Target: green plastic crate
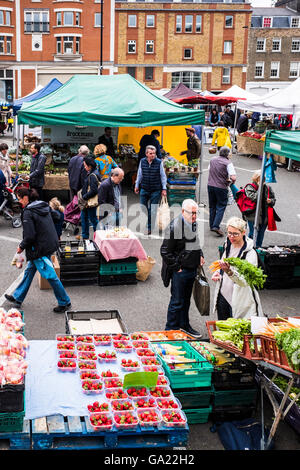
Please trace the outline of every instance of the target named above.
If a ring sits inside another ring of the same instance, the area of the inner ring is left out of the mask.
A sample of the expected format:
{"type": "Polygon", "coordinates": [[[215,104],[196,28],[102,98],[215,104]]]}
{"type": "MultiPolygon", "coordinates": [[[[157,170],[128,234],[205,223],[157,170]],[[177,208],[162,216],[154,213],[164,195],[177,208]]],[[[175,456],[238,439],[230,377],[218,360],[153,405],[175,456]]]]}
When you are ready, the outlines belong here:
{"type": "MultiPolygon", "coordinates": [[[[196,362],[189,363],[186,368],[176,369],[172,369],[169,364],[167,364],[162,356],[160,356],[161,362],[165,371],[165,373],[169,380],[172,389],[180,389],[206,387],[211,387],[211,379],[213,370],[213,366],[186,341],[179,341],[165,342],[161,343],[164,348],[167,343],[173,346],[179,346],[187,352],[184,357],[196,360],[196,362]]],[[[160,344],[158,341],[152,344],[160,344]]],[[[180,364],[184,367],[184,363],[180,364]]]]}
{"type": "Polygon", "coordinates": [[[100,263],[100,265],[99,274],[104,275],[115,275],[132,274],[136,273],[138,271],[136,262],[131,262],[119,263],[110,262],[105,264],[100,263]]]}
{"type": "Polygon", "coordinates": [[[212,406],[205,408],[199,408],[183,410],[187,418],[188,424],[198,424],[207,423],[208,421],[209,416],[212,411],[212,406]]]}
{"type": "Polygon", "coordinates": [[[9,413],[0,413],[0,432],[21,432],[23,429],[23,423],[25,414],[25,410],[21,412],[9,413]]]}
{"type": "Polygon", "coordinates": [[[211,387],[208,389],[196,389],[192,391],[188,390],[179,389],[179,390],[173,388],[172,390],[175,396],[180,402],[183,410],[203,407],[207,407],[209,406],[213,396],[213,388],[211,387]]]}
{"type": "Polygon", "coordinates": [[[214,390],[213,397],[213,402],[215,407],[222,406],[227,406],[254,405],[257,399],[257,388],[253,388],[251,389],[229,390],[222,390],[218,391],[214,390]]]}
{"type": "Polygon", "coordinates": [[[293,276],[296,277],[300,277],[300,266],[296,266],[294,269],[293,276]]]}

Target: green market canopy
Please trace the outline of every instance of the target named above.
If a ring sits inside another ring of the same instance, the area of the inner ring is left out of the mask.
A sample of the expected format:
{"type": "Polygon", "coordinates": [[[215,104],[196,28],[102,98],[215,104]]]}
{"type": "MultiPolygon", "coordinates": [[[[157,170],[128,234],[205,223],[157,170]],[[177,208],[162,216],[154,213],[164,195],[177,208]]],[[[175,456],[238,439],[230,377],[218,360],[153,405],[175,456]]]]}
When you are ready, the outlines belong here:
{"type": "Polygon", "coordinates": [[[267,131],[265,143],[264,148],[264,152],[273,154],[283,156],[287,158],[295,160],[300,161],[300,130],[292,131],[284,131],[271,130],[267,131]]]}
{"type": "Polygon", "coordinates": [[[66,83],[55,91],[45,97],[30,103],[24,103],[18,114],[18,123],[38,126],[53,125],[128,127],[168,126],[205,124],[205,112],[201,110],[187,109],[163,97],[158,96],[150,89],[127,74],[109,76],[75,75],[66,83]]]}

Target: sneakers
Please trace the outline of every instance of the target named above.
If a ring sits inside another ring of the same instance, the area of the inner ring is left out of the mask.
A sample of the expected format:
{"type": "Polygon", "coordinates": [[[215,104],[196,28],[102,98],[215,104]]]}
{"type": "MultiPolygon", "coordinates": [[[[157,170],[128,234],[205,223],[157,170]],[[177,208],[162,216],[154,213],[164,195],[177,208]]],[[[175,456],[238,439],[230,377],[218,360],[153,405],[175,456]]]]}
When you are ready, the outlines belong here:
{"type": "Polygon", "coordinates": [[[12,303],[13,303],[18,307],[20,307],[22,303],[22,302],[17,301],[12,295],[6,294],[4,295],[6,299],[7,300],[12,303]]]}
{"type": "Polygon", "coordinates": [[[212,228],[211,231],[215,232],[219,237],[223,237],[224,235],[224,234],[221,230],[216,228],[212,228]]]}
{"type": "Polygon", "coordinates": [[[202,336],[199,332],[195,330],[191,327],[189,327],[185,329],[181,328],[181,332],[182,331],[190,335],[195,337],[196,338],[200,339],[202,336]]]}
{"type": "Polygon", "coordinates": [[[68,304],[60,306],[62,305],[59,305],[57,306],[52,310],[56,313],[62,313],[69,309],[71,307],[71,303],[68,304]]]}

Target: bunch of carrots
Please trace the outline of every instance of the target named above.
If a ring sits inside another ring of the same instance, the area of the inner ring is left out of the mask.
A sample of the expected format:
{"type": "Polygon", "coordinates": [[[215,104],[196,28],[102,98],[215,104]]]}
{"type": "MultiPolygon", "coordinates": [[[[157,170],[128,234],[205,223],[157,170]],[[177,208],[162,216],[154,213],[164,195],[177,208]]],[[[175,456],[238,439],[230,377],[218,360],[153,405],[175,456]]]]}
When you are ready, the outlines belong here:
{"type": "Polygon", "coordinates": [[[209,266],[209,268],[212,272],[213,274],[216,271],[222,269],[220,268],[220,264],[219,260],[215,261],[209,266]]]}
{"type": "Polygon", "coordinates": [[[276,317],[281,320],[283,320],[277,323],[270,323],[268,322],[266,326],[262,329],[262,333],[266,336],[274,338],[275,337],[275,333],[279,333],[279,334],[292,328],[295,328],[295,325],[291,323],[287,320],[279,316],[276,317]]]}

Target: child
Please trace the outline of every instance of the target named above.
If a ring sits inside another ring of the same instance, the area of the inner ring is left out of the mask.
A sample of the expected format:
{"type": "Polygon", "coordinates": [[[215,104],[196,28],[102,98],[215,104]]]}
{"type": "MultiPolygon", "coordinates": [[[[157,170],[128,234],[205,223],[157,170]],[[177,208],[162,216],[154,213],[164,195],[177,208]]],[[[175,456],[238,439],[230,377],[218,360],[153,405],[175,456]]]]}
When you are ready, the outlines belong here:
{"type": "Polygon", "coordinates": [[[54,197],[49,201],[49,205],[52,210],[52,214],[54,223],[57,233],[59,239],[59,241],[62,234],[62,230],[64,221],[64,210],[65,210],[58,198],[54,197]]]}

